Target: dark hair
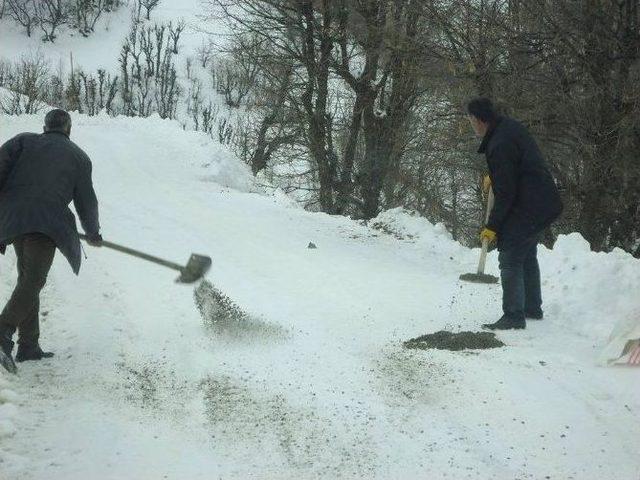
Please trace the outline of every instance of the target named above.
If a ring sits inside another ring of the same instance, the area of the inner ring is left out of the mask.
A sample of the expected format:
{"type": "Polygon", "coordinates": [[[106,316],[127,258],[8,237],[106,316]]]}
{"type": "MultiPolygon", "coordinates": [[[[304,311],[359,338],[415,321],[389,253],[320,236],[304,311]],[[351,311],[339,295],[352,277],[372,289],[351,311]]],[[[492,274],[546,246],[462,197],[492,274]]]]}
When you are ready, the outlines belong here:
{"type": "Polygon", "coordinates": [[[497,118],[497,114],[495,110],[494,106],[490,99],[485,97],[478,97],[469,101],[467,105],[467,109],[468,113],[479,120],[483,122],[488,123],[494,122],[497,118]]]}
{"type": "Polygon", "coordinates": [[[69,133],[71,128],[71,118],[68,112],[64,110],[58,109],[53,109],[46,114],[44,122],[45,122],[45,131],[50,132],[58,132],[69,133]]]}

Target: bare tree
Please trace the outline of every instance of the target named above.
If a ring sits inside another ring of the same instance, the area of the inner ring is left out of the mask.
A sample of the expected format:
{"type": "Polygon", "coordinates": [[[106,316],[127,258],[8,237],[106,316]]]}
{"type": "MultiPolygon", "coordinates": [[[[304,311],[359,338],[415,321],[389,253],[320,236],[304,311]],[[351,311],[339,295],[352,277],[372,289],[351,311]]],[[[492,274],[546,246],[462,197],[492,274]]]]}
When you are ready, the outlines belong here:
{"type": "Polygon", "coordinates": [[[118,91],[118,76],[113,77],[103,69],[99,69],[97,72],[98,76],[98,110],[104,110],[111,115],[115,114],[114,102],[118,91]]]}
{"type": "Polygon", "coordinates": [[[180,20],[175,26],[172,22],[169,22],[168,27],[168,31],[169,37],[171,41],[171,47],[172,45],[171,52],[174,54],[178,54],[178,49],[180,37],[186,26],[184,21],[180,20]]]}
{"type": "Polygon", "coordinates": [[[142,22],[143,19],[142,14],[143,5],[141,1],[139,0],[134,0],[133,4],[131,8],[131,18],[132,24],[136,25],[142,22]]]}
{"type": "Polygon", "coordinates": [[[248,160],[254,175],[264,170],[270,165],[275,154],[284,146],[289,146],[297,143],[303,136],[303,132],[299,123],[299,116],[289,108],[288,97],[293,77],[293,67],[289,65],[282,69],[280,75],[268,82],[264,82],[258,94],[263,103],[257,105],[261,116],[255,134],[255,142],[248,160]]]}
{"type": "Polygon", "coordinates": [[[35,0],[6,0],[6,5],[8,9],[8,16],[26,29],[27,36],[31,36],[33,27],[37,25],[36,2],[35,0]]]}
{"type": "Polygon", "coordinates": [[[177,82],[177,75],[170,40],[166,34],[168,25],[140,26],[134,23],[132,29],[123,46],[119,57],[121,76],[121,87],[120,92],[123,105],[123,111],[126,115],[147,116],[156,111],[164,118],[174,118],[181,91],[177,82]]]}
{"type": "Polygon", "coordinates": [[[68,22],[68,4],[63,0],[41,0],[36,3],[36,15],[38,20],[38,24],[44,35],[43,40],[54,42],[56,37],[55,33],[57,28],[68,22]]]}
{"type": "Polygon", "coordinates": [[[257,72],[256,64],[240,62],[235,58],[220,58],[211,65],[210,71],[212,82],[217,93],[223,96],[227,105],[233,108],[239,108],[255,83],[257,72]]]}
{"type": "Polygon", "coordinates": [[[243,0],[239,2],[228,2],[224,0],[212,0],[211,8],[220,8],[230,20],[239,38],[254,36],[265,42],[263,50],[270,63],[276,64],[279,58],[288,63],[295,62],[299,67],[294,73],[288,100],[299,115],[299,120],[303,122],[309,157],[318,180],[318,203],[323,211],[332,212],[334,203],[335,157],[332,146],[329,109],[329,62],[332,45],[331,34],[334,19],[332,15],[317,16],[313,2],[309,0],[294,2],[286,0],[243,0]]]}
{"type": "Polygon", "coordinates": [[[136,0],[136,2],[141,6],[137,8],[140,10],[140,8],[144,8],[146,20],[150,20],[150,17],[152,10],[156,8],[160,2],[160,0],[136,0]]]}
{"type": "Polygon", "coordinates": [[[108,11],[112,8],[114,3],[113,0],[75,0],[75,4],[73,9],[75,18],[76,25],[80,33],[85,37],[90,35],[93,31],[97,22],[104,12],[108,11]]]}
{"type": "Polygon", "coordinates": [[[421,69],[425,64],[422,60],[421,44],[426,14],[423,2],[409,0],[392,2],[385,0],[376,0],[356,5],[352,10],[347,2],[339,12],[339,47],[333,61],[335,71],[353,91],[355,98],[344,155],[343,169],[341,173],[341,209],[345,208],[347,201],[353,198],[353,174],[360,192],[362,215],[367,219],[377,215],[384,186],[388,181],[390,172],[400,164],[403,155],[402,134],[415,102],[421,93],[420,85],[421,69]],[[354,174],[354,154],[360,126],[364,137],[364,155],[354,174]],[[353,75],[350,63],[354,59],[364,58],[364,67],[361,73],[353,75]]]}
{"type": "Polygon", "coordinates": [[[156,78],[155,87],[155,98],[157,111],[161,118],[173,118],[175,117],[179,96],[181,91],[177,81],[177,74],[175,66],[172,59],[172,54],[167,47],[164,54],[163,60],[160,66],[159,74],[156,78]]]}
{"type": "Polygon", "coordinates": [[[8,72],[5,73],[4,85],[10,92],[9,97],[0,101],[0,107],[4,113],[13,115],[37,113],[45,106],[44,100],[44,96],[47,89],[50,69],[49,65],[41,54],[23,56],[10,67],[8,72]]]}
{"type": "Polygon", "coordinates": [[[205,43],[204,40],[200,47],[198,47],[197,54],[197,58],[202,68],[206,68],[213,57],[213,53],[214,49],[211,43],[205,43]]]}

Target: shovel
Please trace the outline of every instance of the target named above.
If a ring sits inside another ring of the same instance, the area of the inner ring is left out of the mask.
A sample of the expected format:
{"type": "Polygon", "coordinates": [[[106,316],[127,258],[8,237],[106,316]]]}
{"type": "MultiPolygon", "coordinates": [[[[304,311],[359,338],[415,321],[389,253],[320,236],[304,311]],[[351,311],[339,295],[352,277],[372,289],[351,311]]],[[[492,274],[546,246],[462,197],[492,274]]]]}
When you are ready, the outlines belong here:
{"type": "MultiPolygon", "coordinates": [[[[203,277],[209,269],[212,263],[211,257],[195,254],[191,254],[186,266],[182,266],[173,262],[169,261],[138,251],[118,244],[103,240],[100,245],[108,248],[160,265],[179,271],[180,275],[176,280],[177,283],[192,283],[203,277]]],[[[83,234],[78,234],[81,239],[88,241],[88,237],[83,234]]]]}
{"type": "MultiPolygon", "coordinates": [[[[499,279],[495,276],[484,273],[487,253],[489,241],[483,238],[482,243],[481,253],[479,261],[478,268],[476,273],[467,273],[460,276],[460,280],[476,283],[490,284],[497,283],[499,279]]],[[[488,193],[486,214],[485,215],[485,224],[488,222],[490,214],[494,204],[494,197],[493,190],[490,188],[488,193]]]]}

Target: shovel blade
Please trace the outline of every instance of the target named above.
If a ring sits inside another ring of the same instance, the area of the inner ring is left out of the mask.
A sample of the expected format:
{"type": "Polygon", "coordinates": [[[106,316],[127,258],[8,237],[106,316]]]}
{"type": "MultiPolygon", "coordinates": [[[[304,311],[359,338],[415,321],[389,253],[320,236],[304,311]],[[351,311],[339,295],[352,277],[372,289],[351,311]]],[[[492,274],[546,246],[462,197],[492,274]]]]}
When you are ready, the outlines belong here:
{"type": "Polygon", "coordinates": [[[204,255],[192,254],[189,259],[186,266],[182,270],[180,275],[175,281],[179,283],[192,283],[202,278],[207,273],[211,266],[212,262],[211,258],[204,255]]]}
{"type": "Polygon", "coordinates": [[[492,284],[498,283],[499,278],[492,275],[481,273],[468,273],[460,275],[460,280],[471,282],[473,283],[492,284]]]}

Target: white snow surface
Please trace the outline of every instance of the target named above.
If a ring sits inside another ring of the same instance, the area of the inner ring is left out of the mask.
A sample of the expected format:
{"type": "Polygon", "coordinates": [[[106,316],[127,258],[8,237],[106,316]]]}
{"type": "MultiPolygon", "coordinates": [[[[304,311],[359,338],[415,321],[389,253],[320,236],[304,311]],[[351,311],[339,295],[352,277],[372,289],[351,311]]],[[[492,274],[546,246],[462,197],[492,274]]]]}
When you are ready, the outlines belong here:
{"type": "MultiPolygon", "coordinates": [[[[99,68],[118,75],[119,70],[118,56],[125,39],[130,32],[133,1],[113,12],[105,13],[101,15],[92,34],[84,38],[78,31],[63,25],[56,32],[57,37],[54,42],[42,42],[42,32],[36,25],[30,38],[26,36],[26,30],[5,15],[0,21],[0,28],[2,40],[0,47],[0,57],[11,60],[41,52],[56,68],[60,63],[68,72],[72,54],[75,68],[81,67],[85,72],[94,73],[99,68]]],[[[185,28],[180,38],[180,44],[190,55],[194,55],[197,48],[201,46],[204,38],[204,31],[220,36],[221,44],[225,33],[225,28],[222,22],[204,18],[206,11],[202,0],[161,0],[151,14],[150,22],[159,24],[173,22],[174,25],[181,21],[185,22],[185,28]]]]}
{"type": "MultiPolygon", "coordinates": [[[[616,322],[638,312],[639,262],[623,252],[593,254],[578,233],[560,238],[554,250],[540,249],[546,318],[523,331],[499,333],[505,348],[468,352],[406,350],[401,341],[440,329],[477,330],[480,323],[496,320],[500,312],[500,287],[459,282],[458,275],[475,270],[478,252],[458,245],[444,229],[401,210],[385,212],[367,226],[344,218],[306,212],[281,197],[259,193],[247,168],[205,135],[184,131],[171,120],[74,116],[73,138],[92,158],[104,237],[182,263],[193,252],[211,255],[214,263],[207,279],[255,318],[253,324],[239,324],[234,335],[216,334],[206,328],[194,301],[194,287],[174,284],[175,272],[105,249],[89,248],[79,277],[74,276],[63,257],[58,253],[42,297],[42,346],[57,353],[53,359],[20,364],[17,377],[0,371],[0,479],[45,479],[333,479],[595,479],[639,480],[640,396],[638,369],[600,367],[597,356],[616,322]]],[[[22,131],[40,131],[42,115],[0,118],[0,143],[22,131]]],[[[1,259],[0,300],[6,301],[15,281],[15,257],[11,249],[1,259]]],[[[496,253],[490,253],[489,272],[497,275],[496,253]]]]}

